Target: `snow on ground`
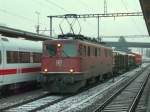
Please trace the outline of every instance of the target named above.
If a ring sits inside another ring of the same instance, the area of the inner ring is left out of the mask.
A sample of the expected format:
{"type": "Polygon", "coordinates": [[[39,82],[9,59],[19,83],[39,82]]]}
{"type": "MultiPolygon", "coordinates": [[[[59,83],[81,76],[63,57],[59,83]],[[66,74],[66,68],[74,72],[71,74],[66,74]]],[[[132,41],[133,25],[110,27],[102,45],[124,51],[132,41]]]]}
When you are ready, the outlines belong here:
{"type": "Polygon", "coordinates": [[[127,80],[133,76],[136,72],[141,70],[143,68],[138,68],[130,72],[128,72],[115,78],[115,82],[111,81],[113,80],[111,79],[105,83],[103,83],[99,85],[88,90],[71,97],[48,107],[40,111],[45,112],[58,112],[62,111],[65,112],[70,111],[68,112],[73,111],[79,111],[86,107],[91,105],[98,100],[102,99],[107,94],[113,90],[111,89],[117,88],[122,82],[127,80]]]}

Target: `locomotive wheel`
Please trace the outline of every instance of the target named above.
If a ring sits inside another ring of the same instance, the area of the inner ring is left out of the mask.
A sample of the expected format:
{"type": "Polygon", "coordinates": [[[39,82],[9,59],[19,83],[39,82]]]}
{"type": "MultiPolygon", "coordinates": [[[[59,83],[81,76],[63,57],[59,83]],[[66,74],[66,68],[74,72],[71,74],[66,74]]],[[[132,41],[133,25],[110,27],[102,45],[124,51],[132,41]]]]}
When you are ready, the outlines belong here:
{"type": "Polygon", "coordinates": [[[96,82],[96,77],[91,78],[93,79],[88,79],[87,82],[88,85],[90,85],[96,82]]]}

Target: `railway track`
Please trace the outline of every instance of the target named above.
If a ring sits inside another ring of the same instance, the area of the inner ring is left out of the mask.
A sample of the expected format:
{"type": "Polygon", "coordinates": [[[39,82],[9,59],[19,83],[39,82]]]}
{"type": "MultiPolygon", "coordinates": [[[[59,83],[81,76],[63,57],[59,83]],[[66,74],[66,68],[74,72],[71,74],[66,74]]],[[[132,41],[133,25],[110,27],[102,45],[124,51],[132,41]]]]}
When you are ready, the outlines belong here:
{"type": "Polygon", "coordinates": [[[141,96],[142,93],[148,80],[149,76],[150,67],[149,69],[145,71],[141,74],[124,85],[124,87],[123,87],[118,90],[113,94],[103,103],[98,106],[93,112],[134,112],[139,100],[140,100],[141,96]]]}
{"type": "Polygon", "coordinates": [[[137,106],[135,112],[146,112],[147,109],[147,112],[148,112],[149,108],[148,107],[149,98],[150,88],[150,79],[149,79],[145,87],[141,97],[137,106]]]}
{"type": "MultiPolygon", "coordinates": [[[[63,95],[65,96],[59,95],[54,95],[46,93],[44,94],[46,95],[40,95],[39,97],[33,98],[29,100],[23,101],[16,103],[17,102],[16,100],[15,104],[9,106],[1,108],[1,105],[0,106],[0,111],[13,112],[23,112],[44,111],[55,111],[53,112],[60,111],[64,111],[69,112],[73,110],[73,111],[77,111],[73,108],[79,107],[79,105],[83,105],[83,104],[92,100],[95,101],[93,100],[97,101],[97,97],[101,99],[105,94],[109,93],[111,90],[114,91],[118,90],[120,84],[121,84],[121,88],[124,83],[126,83],[128,79],[131,79],[139,75],[136,75],[142,73],[143,74],[141,70],[139,69],[135,70],[130,72],[132,73],[123,74],[125,75],[119,77],[113,84],[113,82],[109,82],[102,84],[101,85],[90,89],[86,91],[82,92],[78,94],[72,95],[63,95]],[[109,92],[107,92],[108,90],[109,92]],[[135,76],[134,74],[135,73],[135,76]]],[[[142,84],[142,82],[139,78],[136,85],[138,85],[142,84]]],[[[141,75],[144,76],[140,79],[144,79],[146,75],[145,75],[141,75]]],[[[9,102],[5,102],[6,104],[9,102]]],[[[113,112],[112,110],[109,112],[113,112]]],[[[103,101],[104,103],[104,100],[100,100],[103,101]]],[[[90,109],[88,110],[91,112],[90,109]]],[[[136,90],[136,89],[137,88],[133,89],[136,90]]],[[[82,109],[80,110],[81,112],[82,110],[82,109]]],[[[39,94],[38,91],[37,93],[39,94]]],[[[83,108],[84,111],[84,106],[83,108]]],[[[93,110],[92,107],[91,109],[93,110]]],[[[1,100],[0,103],[1,104],[1,100]]],[[[147,72],[146,73],[144,72],[146,74],[147,72]]]]}
{"type": "Polygon", "coordinates": [[[42,91],[44,90],[35,90],[37,91],[28,92],[23,94],[11,96],[11,97],[4,98],[0,99],[0,112],[11,108],[25,104],[29,102],[31,102],[38,99],[42,98],[48,95],[50,93],[46,92],[42,91]]]}
{"type": "Polygon", "coordinates": [[[88,90],[71,97],[67,99],[50,106],[46,108],[41,110],[41,112],[92,112],[99,103],[100,102],[98,101],[103,102],[111,95],[107,95],[114,92],[112,91],[118,90],[119,87],[123,87],[121,86],[123,85],[131,79],[141,73],[142,73],[143,70],[147,68],[147,67],[142,68],[144,69],[139,68],[132,71],[124,74],[115,78],[115,82],[112,81],[112,79],[107,82],[106,82],[88,90]]]}
{"type": "Polygon", "coordinates": [[[24,112],[28,112],[26,111],[31,112],[40,111],[42,109],[54,104],[66,99],[67,98],[70,96],[48,96],[43,98],[42,98],[38,100],[33,101],[19,106],[16,106],[16,107],[5,110],[3,111],[10,112],[21,112],[19,111],[24,112]]]}

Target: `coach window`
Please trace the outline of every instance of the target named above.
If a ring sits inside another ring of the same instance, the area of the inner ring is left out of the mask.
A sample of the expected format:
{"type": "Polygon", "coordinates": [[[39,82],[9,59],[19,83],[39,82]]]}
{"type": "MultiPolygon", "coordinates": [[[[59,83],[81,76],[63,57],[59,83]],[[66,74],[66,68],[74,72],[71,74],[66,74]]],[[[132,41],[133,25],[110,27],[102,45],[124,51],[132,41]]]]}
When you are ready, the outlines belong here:
{"type": "Polygon", "coordinates": [[[88,46],[88,56],[90,56],[90,46],[88,46]]]}
{"type": "Polygon", "coordinates": [[[6,52],[7,56],[7,63],[18,63],[18,58],[19,60],[18,55],[18,51],[8,51],[6,52]]]}
{"type": "Polygon", "coordinates": [[[22,63],[30,63],[30,52],[19,52],[19,60],[20,58],[19,62],[22,63]]]}
{"type": "Polygon", "coordinates": [[[40,63],[41,59],[41,55],[43,54],[40,53],[33,53],[33,63],[40,63]]]}
{"type": "Polygon", "coordinates": [[[2,59],[1,50],[0,53],[0,65],[2,63],[2,59]]]}

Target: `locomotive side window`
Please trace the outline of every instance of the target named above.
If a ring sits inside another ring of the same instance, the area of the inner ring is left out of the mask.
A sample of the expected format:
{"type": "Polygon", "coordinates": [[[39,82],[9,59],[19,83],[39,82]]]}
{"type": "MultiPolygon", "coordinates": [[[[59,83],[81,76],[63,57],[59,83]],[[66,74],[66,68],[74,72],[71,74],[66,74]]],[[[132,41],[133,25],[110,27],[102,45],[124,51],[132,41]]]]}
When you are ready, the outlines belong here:
{"type": "MultiPolygon", "coordinates": [[[[67,57],[67,56],[74,57],[72,56],[77,56],[77,46],[73,44],[64,44],[62,51],[62,56],[67,57]]],[[[82,51],[81,50],[81,52],[82,52],[82,51]]]]}
{"type": "Polygon", "coordinates": [[[40,63],[41,57],[41,53],[33,53],[33,63],[40,63]]]}
{"type": "Polygon", "coordinates": [[[97,55],[101,56],[101,49],[99,48],[98,52],[99,50],[99,54],[97,55]]]}
{"type": "Polygon", "coordinates": [[[79,56],[82,56],[82,45],[79,45],[79,56]]]}
{"type": "Polygon", "coordinates": [[[97,56],[97,48],[95,48],[95,56],[97,56]]]}
{"type": "Polygon", "coordinates": [[[109,56],[112,56],[112,52],[113,51],[109,50],[109,56]]]}
{"type": "Polygon", "coordinates": [[[18,63],[18,58],[19,60],[18,55],[18,51],[8,51],[6,52],[7,56],[7,63],[18,63]]]}
{"type": "Polygon", "coordinates": [[[90,47],[88,45],[88,56],[90,56],[90,47]]]}
{"type": "Polygon", "coordinates": [[[96,48],[92,47],[92,56],[95,56],[95,49],[96,48]]]}
{"type": "Polygon", "coordinates": [[[86,56],[86,46],[84,46],[83,49],[83,56],[86,56]]]}
{"type": "Polygon", "coordinates": [[[22,63],[30,63],[30,53],[28,52],[19,52],[19,60],[20,58],[19,62],[22,63]]]}
{"type": "Polygon", "coordinates": [[[46,48],[49,53],[50,56],[56,56],[57,52],[57,46],[55,45],[48,45],[46,48]]]}
{"type": "Polygon", "coordinates": [[[105,56],[107,57],[107,49],[104,49],[105,56]]]}

